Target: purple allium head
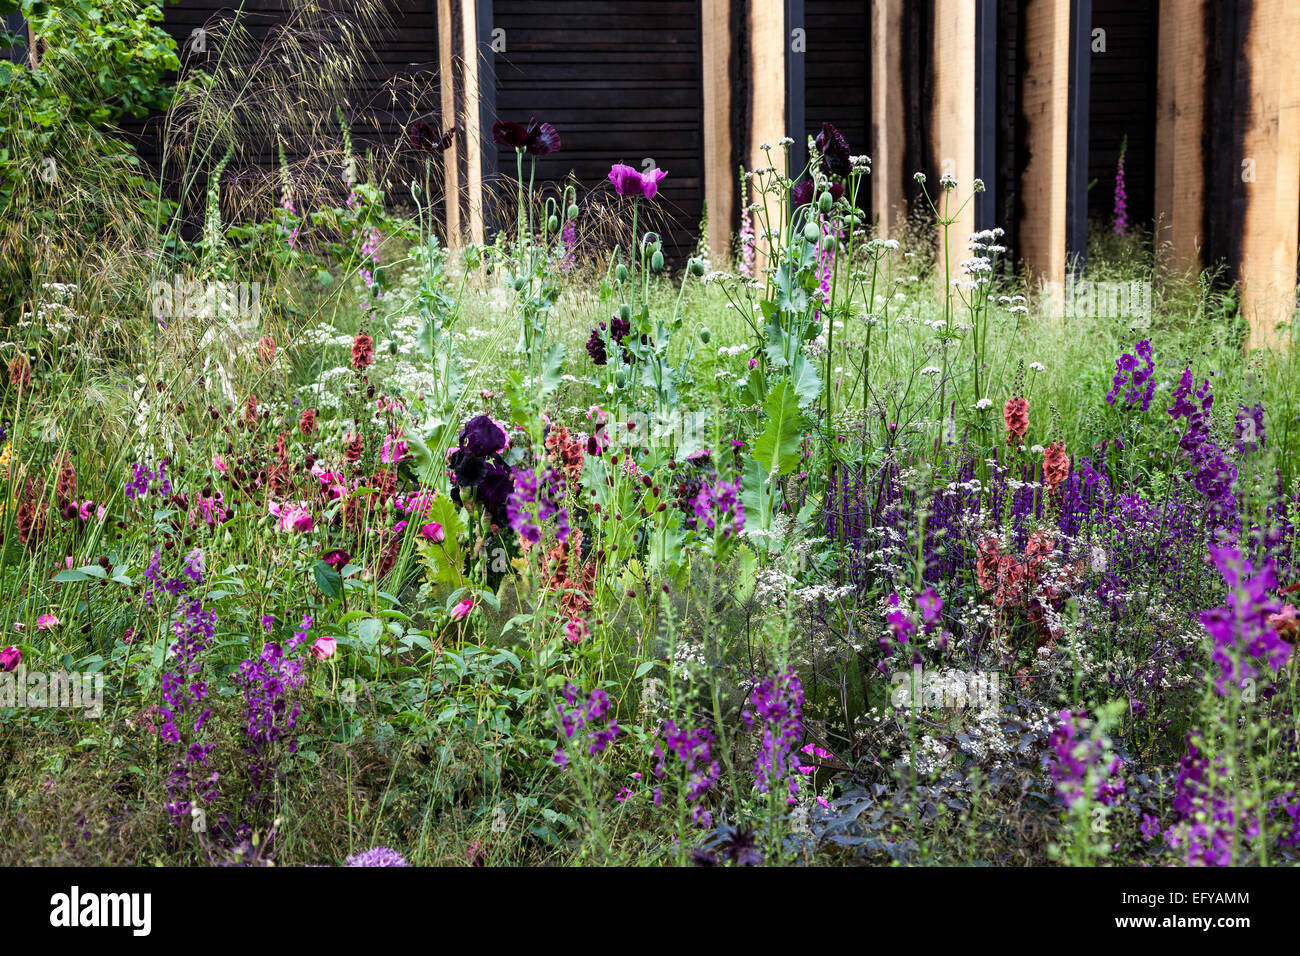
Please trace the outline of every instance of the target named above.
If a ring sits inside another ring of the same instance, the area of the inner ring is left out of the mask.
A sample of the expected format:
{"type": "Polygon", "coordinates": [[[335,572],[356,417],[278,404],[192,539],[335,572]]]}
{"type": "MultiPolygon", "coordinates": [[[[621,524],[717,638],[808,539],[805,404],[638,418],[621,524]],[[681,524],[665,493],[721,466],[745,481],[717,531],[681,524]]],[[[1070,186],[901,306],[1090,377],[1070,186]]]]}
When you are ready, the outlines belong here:
{"type": "Polygon", "coordinates": [[[350,867],[409,867],[410,863],[398,852],[388,847],[382,846],[377,846],[370,849],[348,857],[346,865],[350,867]]]}

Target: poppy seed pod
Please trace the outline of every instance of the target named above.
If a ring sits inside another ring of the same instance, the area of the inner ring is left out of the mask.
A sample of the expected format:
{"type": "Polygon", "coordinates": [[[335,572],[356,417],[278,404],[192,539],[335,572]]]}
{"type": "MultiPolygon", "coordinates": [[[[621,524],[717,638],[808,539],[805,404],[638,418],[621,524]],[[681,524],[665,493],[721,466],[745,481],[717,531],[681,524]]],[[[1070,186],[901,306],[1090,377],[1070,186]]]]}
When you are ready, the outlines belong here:
{"type": "Polygon", "coordinates": [[[662,251],[656,250],[651,257],[651,269],[657,272],[664,270],[665,260],[662,251]]]}
{"type": "Polygon", "coordinates": [[[818,201],[819,210],[824,213],[830,212],[833,205],[833,199],[829,191],[823,190],[819,196],[818,201]]]}
{"type": "Polygon", "coordinates": [[[619,264],[615,270],[615,279],[621,283],[626,281],[628,277],[628,272],[626,268],[623,264],[619,264]]]}
{"type": "Polygon", "coordinates": [[[688,263],[688,271],[692,276],[701,277],[705,274],[705,269],[704,262],[698,258],[692,258],[688,263]]]}
{"type": "Polygon", "coordinates": [[[810,244],[816,244],[821,236],[821,231],[819,227],[816,223],[809,221],[805,226],[803,232],[803,236],[806,242],[810,244]]]}
{"type": "Polygon", "coordinates": [[[548,218],[548,223],[547,225],[548,231],[556,231],[559,226],[558,218],[553,215],[548,218]]]}
{"type": "Polygon", "coordinates": [[[576,203],[574,204],[570,204],[567,210],[567,218],[571,221],[577,219],[579,214],[579,208],[576,203]]]}
{"type": "Polygon", "coordinates": [[[709,343],[711,336],[710,330],[706,327],[702,327],[699,331],[699,337],[702,343],[707,345],[709,343]]]}
{"type": "Polygon", "coordinates": [[[619,318],[626,322],[630,322],[630,321],[632,315],[631,306],[625,303],[619,306],[619,318]]]}

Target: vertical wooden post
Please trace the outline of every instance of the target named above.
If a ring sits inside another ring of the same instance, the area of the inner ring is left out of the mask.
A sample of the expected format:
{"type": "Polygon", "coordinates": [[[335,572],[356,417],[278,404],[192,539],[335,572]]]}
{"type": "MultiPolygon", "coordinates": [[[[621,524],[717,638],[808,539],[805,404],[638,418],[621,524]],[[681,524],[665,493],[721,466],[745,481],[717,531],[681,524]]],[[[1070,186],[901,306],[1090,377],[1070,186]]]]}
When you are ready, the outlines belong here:
{"type": "MultiPolygon", "coordinates": [[[[950,175],[958,181],[958,188],[945,194],[941,183],[926,182],[927,189],[942,214],[946,202],[953,214],[971,193],[975,170],[976,7],[968,0],[934,0],[934,31],[932,57],[934,82],[930,134],[940,176],[950,175]]],[[[948,272],[956,279],[958,264],[968,257],[967,244],[969,235],[975,231],[975,204],[967,203],[956,222],[948,228],[948,272]]],[[[944,235],[940,226],[938,249],[942,258],[944,235]]]]}
{"type": "Polygon", "coordinates": [[[483,134],[480,85],[480,59],[478,45],[477,12],[474,0],[460,0],[462,18],[464,105],[466,172],[466,188],[468,192],[469,241],[481,245],[485,239],[483,191],[483,134]]]}
{"type": "Polygon", "coordinates": [[[1160,0],[1158,23],[1157,109],[1153,190],[1156,250],[1163,257],[1156,263],[1161,274],[1182,274],[1200,269],[1200,250],[1204,244],[1203,211],[1206,190],[1203,150],[1207,36],[1205,28],[1207,0],[1160,0]]]}
{"type": "MultiPolygon", "coordinates": [[[[750,113],[748,163],[749,169],[758,169],[782,162],[782,152],[778,143],[786,134],[786,51],[788,43],[784,0],[751,0],[749,7],[748,28],[750,43],[749,69],[750,113]],[[770,154],[761,147],[766,144],[771,147],[770,154]]],[[[767,267],[769,241],[759,234],[762,224],[755,222],[755,270],[758,275],[767,267]]]]}
{"type": "Polygon", "coordinates": [[[1237,106],[1246,111],[1241,180],[1247,198],[1240,247],[1241,308],[1250,325],[1249,348],[1274,347],[1284,344],[1279,324],[1291,321],[1296,308],[1298,216],[1300,208],[1300,85],[1297,81],[1296,50],[1300,40],[1300,7],[1292,0],[1254,0],[1244,54],[1249,69],[1250,101],[1237,106]]]}
{"type": "Polygon", "coordinates": [[[459,169],[460,159],[465,150],[465,128],[458,116],[456,101],[451,0],[438,0],[437,17],[441,118],[444,129],[454,124],[460,126],[451,146],[443,155],[445,208],[447,241],[450,247],[457,248],[462,243],[460,209],[461,195],[459,169]]]}
{"type": "Polygon", "coordinates": [[[1025,123],[1025,150],[1029,158],[1020,178],[1024,219],[1019,225],[1020,255],[1035,280],[1063,286],[1065,273],[1070,35],[1070,9],[1051,0],[1027,0],[1023,18],[1025,62],[1022,78],[1022,112],[1025,123]]]}
{"type": "Polygon", "coordinates": [[[903,0],[872,0],[870,17],[871,27],[871,76],[870,141],[872,206],[879,234],[883,237],[897,236],[906,218],[906,180],[915,172],[904,169],[903,64],[902,60],[901,25],[903,0]]]}
{"type": "Polygon", "coordinates": [[[732,122],[732,71],[731,0],[702,0],[701,16],[705,201],[708,221],[707,242],[712,255],[717,262],[725,261],[730,248],[736,215],[737,171],[733,163],[732,122]]]}

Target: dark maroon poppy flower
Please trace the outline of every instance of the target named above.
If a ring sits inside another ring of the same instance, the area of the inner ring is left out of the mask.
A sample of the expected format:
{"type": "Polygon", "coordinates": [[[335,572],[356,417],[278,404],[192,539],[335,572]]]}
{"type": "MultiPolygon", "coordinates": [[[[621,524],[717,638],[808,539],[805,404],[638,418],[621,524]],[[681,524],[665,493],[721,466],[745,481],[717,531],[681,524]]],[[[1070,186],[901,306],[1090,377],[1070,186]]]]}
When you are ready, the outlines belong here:
{"type": "Polygon", "coordinates": [[[469,421],[460,434],[460,448],[471,456],[486,456],[499,453],[505,449],[508,443],[506,432],[487,415],[479,415],[469,421]]]}
{"type": "Polygon", "coordinates": [[[550,123],[541,123],[531,117],[527,125],[513,122],[499,122],[493,124],[493,139],[496,144],[523,150],[531,155],[544,156],[559,151],[561,147],[561,139],[555,128],[550,123]]]}
{"type": "Polygon", "coordinates": [[[342,568],[347,565],[351,557],[348,551],[341,549],[334,549],[327,552],[322,556],[321,560],[336,571],[341,571],[342,568]]]}
{"type": "Polygon", "coordinates": [[[439,136],[435,127],[423,122],[419,122],[412,125],[409,131],[410,142],[413,149],[420,152],[443,153],[451,146],[456,132],[455,125],[449,128],[439,136]]]}
{"type": "MultiPolygon", "coordinates": [[[[809,180],[803,180],[791,187],[791,197],[795,208],[811,203],[814,197],[814,183],[809,180]]],[[[829,187],[833,200],[838,201],[844,194],[844,187],[837,183],[831,183],[829,187]]]]}
{"type": "Polygon", "coordinates": [[[850,149],[847,140],[835,126],[829,123],[823,123],[821,132],[815,137],[814,146],[821,155],[827,170],[835,176],[847,177],[851,171],[850,149]]]}

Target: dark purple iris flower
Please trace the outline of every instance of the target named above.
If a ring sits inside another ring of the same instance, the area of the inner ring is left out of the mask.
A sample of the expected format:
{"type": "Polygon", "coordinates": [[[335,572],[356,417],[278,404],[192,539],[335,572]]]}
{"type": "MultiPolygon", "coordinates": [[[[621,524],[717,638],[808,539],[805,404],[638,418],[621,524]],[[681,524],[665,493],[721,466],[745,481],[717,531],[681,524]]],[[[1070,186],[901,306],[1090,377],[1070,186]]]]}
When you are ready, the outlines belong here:
{"type": "Polygon", "coordinates": [[[409,136],[411,147],[416,151],[440,154],[449,149],[456,133],[456,127],[452,126],[439,136],[436,128],[425,122],[419,122],[412,125],[409,130],[409,136]]]}
{"type": "Polygon", "coordinates": [[[561,139],[556,129],[550,123],[540,123],[533,117],[525,124],[510,122],[498,122],[493,124],[493,139],[496,144],[522,150],[533,156],[545,156],[559,151],[561,147],[561,139]]]}
{"type": "Polygon", "coordinates": [[[487,415],[480,415],[470,420],[461,432],[459,441],[461,449],[473,456],[487,456],[502,452],[507,446],[507,436],[504,430],[487,415]]]}
{"type": "Polygon", "coordinates": [[[820,133],[815,137],[814,146],[821,155],[826,168],[833,176],[848,177],[852,168],[849,144],[843,135],[834,125],[824,122],[820,133]]]}
{"type": "MultiPolygon", "coordinates": [[[[791,197],[796,208],[811,203],[814,197],[814,183],[810,180],[803,180],[791,187],[791,197]]],[[[844,187],[838,183],[830,183],[829,188],[833,200],[837,201],[844,195],[844,187]]]]}

